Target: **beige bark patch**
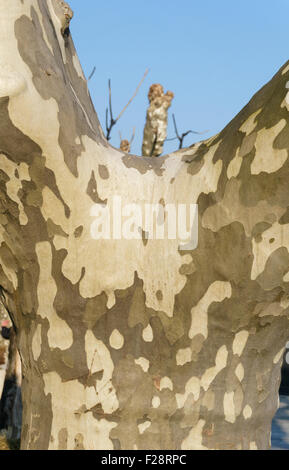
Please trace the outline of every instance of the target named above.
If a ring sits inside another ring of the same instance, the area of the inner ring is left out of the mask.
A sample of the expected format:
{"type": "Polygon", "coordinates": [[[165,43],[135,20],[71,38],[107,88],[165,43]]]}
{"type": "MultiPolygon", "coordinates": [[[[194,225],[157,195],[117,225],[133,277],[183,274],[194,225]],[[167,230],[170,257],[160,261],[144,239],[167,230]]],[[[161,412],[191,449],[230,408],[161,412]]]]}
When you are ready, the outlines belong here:
{"type": "MultiPolygon", "coordinates": [[[[285,293],[284,293],[281,298],[280,303],[281,308],[283,309],[287,309],[289,306],[289,295],[285,293]]],[[[280,311],[279,313],[281,313],[280,311]]]]}
{"type": "Polygon", "coordinates": [[[242,364],[240,362],[236,368],[235,373],[235,374],[239,381],[242,382],[244,377],[244,368],[242,364]]]}
{"type": "Polygon", "coordinates": [[[154,396],[152,400],[152,407],[156,409],[157,408],[159,408],[161,402],[159,397],[158,396],[154,396]]]}
{"type": "Polygon", "coordinates": [[[78,57],[75,53],[75,55],[73,55],[73,64],[76,71],[78,75],[81,79],[85,80],[84,74],[78,57]]]}
{"type": "Polygon", "coordinates": [[[25,90],[27,85],[25,80],[23,76],[18,72],[8,63],[0,61],[0,98],[5,97],[11,97],[16,96],[25,90]]]}
{"type": "Polygon", "coordinates": [[[285,350],[284,346],[276,355],[273,360],[274,365],[275,364],[278,364],[281,359],[283,356],[285,350]]]}
{"type": "Polygon", "coordinates": [[[257,450],[258,450],[258,447],[255,441],[251,441],[253,442],[250,442],[250,450],[254,450],[252,451],[257,450]]]}
{"type": "Polygon", "coordinates": [[[207,391],[212,383],[220,372],[226,367],[227,363],[228,355],[228,351],[226,346],[224,344],[218,351],[216,357],[216,361],[215,366],[208,369],[206,371],[202,377],[201,380],[201,385],[205,391],[207,391]]]}
{"type": "Polygon", "coordinates": [[[153,340],[153,331],[150,325],[148,325],[143,331],[142,336],[144,341],[147,342],[152,342],[153,340]]]}
{"type": "Polygon", "coordinates": [[[49,344],[51,348],[58,348],[62,350],[70,348],[73,342],[73,337],[72,330],[66,322],[58,316],[53,305],[57,291],[57,286],[52,274],[52,254],[50,242],[41,242],[36,245],[36,252],[40,271],[39,275],[39,279],[37,287],[38,304],[38,308],[37,312],[42,318],[46,318],[49,322],[48,338],[49,344]]]}
{"type": "Polygon", "coordinates": [[[176,395],[176,399],[178,408],[182,408],[190,394],[192,394],[194,398],[194,402],[198,400],[200,395],[200,380],[196,377],[191,377],[186,384],[184,394],[177,393],[176,395]]]}
{"type": "Polygon", "coordinates": [[[160,391],[162,391],[164,389],[168,389],[172,391],[173,389],[173,385],[172,380],[168,377],[162,377],[161,381],[160,382],[160,391]]]}
{"type": "Polygon", "coordinates": [[[122,348],[124,344],[124,338],[121,334],[116,328],[112,333],[109,340],[110,344],[112,348],[118,350],[122,348]]]}
{"type": "Polygon", "coordinates": [[[68,233],[68,221],[66,217],[63,204],[48,187],[45,187],[42,192],[43,202],[41,209],[43,215],[46,221],[50,219],[57,225],[58,225],[62,228],[64,232],[68,233]]]}
{"type": "Polygon", "coordinates": [[[248,405],[246,405],[243,411],[243,415],[245,420],[247,420],[251,418],[252,416],[252,408],[248,405]]]}
{"type": "Polygon", "coordinates": [[[240,128],[240,130],[248,135],[255,130],[255,129],[257,125],[256,121],[256,117],[261,113],[262,109],[261,107],[259,110],[258,110],[254,113],[244,122],[240,128]]]}
{"type": "Polygon", "coordinates": [[[34,360],[36,361],[39,359],[41,352],[41,342],[42,344],[41,337],[41,324],[38,324],[32,339],[32,351],[34,360]]]}
{"type": "Polygon", "coordinates": [[[117,410],[119,405],[115,389],[112,383],[112,377],[114,369],[114,365],[110,353],[108,349],[102,341],[95,338],[94,334],[90,330],[86,333],[85,340],[85,348],[87,359],[87,365],[90,375],[94,373],[104,371],[101,379],[97,381],[95,387],[86,387],[86,404],[88,408],[101,404],[103,411],[109,414],[117,410]]]}
{"type": "Polygon", "coordinates": [[[282,71],[282,75],[285,75],[289,70],[289,64],[285,67],[284,68],[282,71]]]}
{"type": "Polygon", "coordinates": [[[226,421],[233,424],[236,420],[235,408],[234,399],[234,392],[224,393],[224,400],[223,405],[224,409],[225,421],[226,421]]]}
{"type": "Polygon", "coordinates": [[[112,429],[117,426],[117,423],[103,419],[98,420],[94,418],[92,412],[88,411],[84,412],[78,411],[84,408],[86,410],[87,401],[89,390],[82,385],[79,381],[75,380],[67,382],[63,382],[58,374],[54,372],[44,374],[45,394],[51,394],[53,416],[51,434],[54,439],[50,441],[49,450],[57,450],[59,432],[65,427],[68,433],[67,438],[67,449],[73,449],[75,444],[75,436],[79,434],[83,435],[83,445],[86,450],[113,450],[114,446],[109,436],[112,429]],[[88,428],[91,432],[86,432],[88,428]]]}
{"type": "Polygon", "coordinates": [[[95,338],[95,336],[91,330],[88,330],[85,336],[85,348],[87,361],[87,365],[91,375],[102,370],[104,365],[101,360],[100,355],[102,356],[101,348],[103,343],[95,338]]]}
{"type": "Polygon", "coordinates": [[[232,294],[231,284],[228,282],[217,281],[211,284],[206,293],[195,307],[192,308],[191,313],[192,320],[191,323],[191,327],[189,333],[189,337],[192,338],[200,334],[206,339],[208,335],[208,310],[210,305],[214,302],[222,302],[225,298],[229,298],[232,294]]]}
{"type": "Polygon", "coordinates": [[[249,336],[249,332],[245,330],[241,330],[243,331],[238,332],[235,336],[232,347],[233,351],[233,354],[237,355],[240,357],[242,354],[247,343],[248,338],[249,336]]]}
{"type": "Polygon", "coordinates": [[[239,154],[239,148],[238,150],[235,157],[230,161],[227,171],[227,175],[228,179],[230,179],[234,177],[236,178],[238,175],[240,171],[243,159],[239,154]]]}
{"type": "Polygon", "coordinates": [[[147,421],[138,425],[139,432],[141,435],[151,426],[151,422],[149,421],[147,421]]]}
{"type": "Polygon", "coordinates": [[[178,350],[176,356],[176,362],[178,366],[181,366],[187,363],[192,361],[192,351],[190,348],[187,348],[178,350]]]}
{"type": "Polygon", "coordinates": [[[215,394],[212,390],[208,390],[205,394],[203,399],[202,401],[202,405],[207,408],[208,411],[212,411],[214,409],[215,405],[215,394]]]}
{"type": "Polygon", "coordinates": [[[255,144],[256,150],[256,155],[251,165],[251,173],[257,175],[263,172],[269,173],[273,173],[279,170],[283,166],[286,161],[288,157],[288,153],[286,149],[281,150],[274,147],[274,142],[276,138],[281,132],[287,124],[285,119],[281,119],[275,126],[270,129],[265,128],[265,129],[259,131],[257,137],[255,144]]]}
{"type": "Polygon", "coordinates": [[[203,420],[199,420],[198,424],[194,427],[193,427],[189,433],[189,434],[186,439],[182,442],[181,447],[182,450],[207,450],[207,448],[206,447],[202,445],[203,435],[202,437],[203,431],[203,429],[205,425],[205,421],[203,420]]]}
{"type": "Polygon", "coordinates": [[[143,357],[141,357],[135,360],[135,364],[139,365],[143,370],[144,372],[148,372],[150,365],[150,361],[143,357]]]}
{"type": "Polygon", "coordinates": [[[235,177],[235,179],[238,175],[242,164],[243,158],[251,152],[254,147],[255,141],[256,141],[257,133],[255,132],[245,137],[243,140],[241,147],[237,150],[236,155],[231,161],[228,167],[227,173],[228,179],[235,177]]]}
{"type": "Polygon", "coordinates": [[[252,249],[254,257],[251,274],[251,279],[254,280],[264,271],[266,263],[272,253],[282,247],[289,248],[289,224],[280,225],[277,221],[268,229],[262,234],[262,239],[258,244],[253,238],[252,243],[252,249]]]}

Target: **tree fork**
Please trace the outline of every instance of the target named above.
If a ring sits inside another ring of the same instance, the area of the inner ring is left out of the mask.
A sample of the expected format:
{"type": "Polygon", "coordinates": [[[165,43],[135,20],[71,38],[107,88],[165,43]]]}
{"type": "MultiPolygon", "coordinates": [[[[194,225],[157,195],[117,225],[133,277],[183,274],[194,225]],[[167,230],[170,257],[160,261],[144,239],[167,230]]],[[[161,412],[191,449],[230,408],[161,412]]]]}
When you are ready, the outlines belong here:
{"type": "Polygon", "coordinates": [[[70,11],[64,2],[57,0],[0,0],[0,283],[6,308],[13,318],[23,369],[23,416],[22,449],[267,449],[270,445],[271,422],[277,408],[282,354],[289,335],[289,269],[288,102],[289,63],[285,65],[219,135],[168,156],[154,158],[129,155],[111,147],[105,139],[93,107],[67,24],[70,11]],[[96,203],[110,205],[116,193],[124,203],[197,203],[199,208],[199,244],[194,251],[181,252],[177,240],[95,240],[90,237],[91,211],[96,203]]]}

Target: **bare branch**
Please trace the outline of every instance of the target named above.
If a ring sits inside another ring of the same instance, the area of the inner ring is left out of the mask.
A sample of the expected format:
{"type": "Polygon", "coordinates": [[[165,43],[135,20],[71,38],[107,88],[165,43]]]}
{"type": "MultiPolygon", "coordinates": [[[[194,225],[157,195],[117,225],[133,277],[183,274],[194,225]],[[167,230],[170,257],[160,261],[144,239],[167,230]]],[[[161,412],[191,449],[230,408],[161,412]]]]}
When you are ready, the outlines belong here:
{"type": "Polygon", "coordinates": [[[93,76],[96,70],[96,69],[95,65],[91,73],[88,78],[88,81],[91,80],[91,79],[93,76]]]}
{"type": "Polygon", "coordinates": [[[106,130],[107,132],[106,137],[108,141],[110,140],[110,136],[112,129],[116,123],[118,121],[113,118],[112,103],[111,83],[111,82],[110,78],[108,81],[109,95],[109,106],[110,120],[110,124],[108,124],[108,109],[106,109],[106,130]]]}
{"type": "Polygon", "coordinates": [[[174,113],[172,114],[174,126],[176,135],[179,140],[180,138],[180,136],[179,136],[176,122],[174,113]]]}
{"type": "Polygon", "coordinates": [[[118,121],[127,108],[131,103],[136,96],[139,90],[147,75],[149,71],[147,68],[142,79],[138,85],[135,91],[135,92],[129,101],[120,113],[116,119],[116,121],[118,121]]]}
{"type": "Polygon", "coordinates": [[[108,124],[108,110],[106,110],[106,130],[107,132],[106,137],[109,142],[111,134],[112,129],[116,124],[125,111],[134,99],[136,96],[139,90],[149,71],[149,69],[147,69],[144,74],[143,78],[142,79],[138,85],[133,95],[126,105],[117,117],[116,119],[113,118],[112,103],[111,81],[110,78],[108,82],[109,92],[109,104],[110,120],[110,124],[108,124]]]}
{"type": "Polygon", "coordinates": [[[130,141],[130,145],[131,145],[135,137],[135,132],[136,128],[134,126],[132,136],[130,141]]]}
{"type": "Polygon", "coordinates": [[[172,114],[174,126],[176,137],[166,139],[166,141],[180,140],[179,141],[179,150],[183,148],[183,142],[186,136],[190,134],[190,133],[193,134],[199,135],[204,134],[208,132],[208,130],[201,132],[199,132],[191,130],[185,132],[180,136],[178,132],[175,116],[176,115],[172,114]]]}
{"type": "Polygon", "coordinates": [[[112,106],[112,101],[111,84],[111,80],[110,78],[108,82],[109,88],[109,109],[110,113],[111,121],[114,121],[113,117],[112,106]]]}

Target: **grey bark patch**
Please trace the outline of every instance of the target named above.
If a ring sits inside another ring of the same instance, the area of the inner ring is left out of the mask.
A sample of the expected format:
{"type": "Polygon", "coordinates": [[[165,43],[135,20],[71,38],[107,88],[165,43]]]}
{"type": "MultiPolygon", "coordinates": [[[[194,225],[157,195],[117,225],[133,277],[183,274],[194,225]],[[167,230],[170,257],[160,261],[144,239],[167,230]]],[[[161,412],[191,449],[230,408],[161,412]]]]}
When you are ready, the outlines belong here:
{"type": "Polygon", "coordinates": [[[68,432],[66,428],[63,428],[59,431],[58,436],[58,450],[67,450],[68,434],[68,432]]]}
{"type": "Polygon", "coordinates": [[[156,176],[162,176],[163,172],[164,172],[164,168],[162,168],[164,162],[169,156],[159,157],[139,157],[131,155],[126,155],[121,158],[126,167],[136,169],[139,173],[144,174],[149,171],[153,171],[156,176]]]}
{"type": "Polygon", "coordinates": [[[98,165],[98,171],[101,178],[105,180],[108,179],[109,179],[109,171],[107,167],[108,166],[102,165],[98,165]]]}
{"type": "Polygon", "coordinates": [[[94,171],[92,171],[90,180],[89,181],[87,189],[87,193],[90,197],[94,203],[101,204],[106,204],[107,202],[107,200],[101,200],[99,197],[97,190],[97,184],[94,171]]]}

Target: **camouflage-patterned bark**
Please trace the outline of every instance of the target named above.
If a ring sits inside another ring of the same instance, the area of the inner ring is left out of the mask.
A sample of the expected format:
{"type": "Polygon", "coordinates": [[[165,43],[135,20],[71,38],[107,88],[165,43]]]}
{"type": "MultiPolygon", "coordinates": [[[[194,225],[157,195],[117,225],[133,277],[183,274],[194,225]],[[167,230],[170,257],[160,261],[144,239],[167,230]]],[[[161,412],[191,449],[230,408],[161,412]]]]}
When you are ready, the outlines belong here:
{"type": "Polygon", "coordinates": [[[219,135],[172,155],[158,158],[141,158],[125,154],[109,146],[103,137],[72,42],[57,0],[0,0],[0,281],[6,306],[14,320],[23,367],[24,422],[22,440],[22,449],[265,449],[269,447],[271,420],[277,408],[282,354],[289,335],[289,168],[288,151],[289,145],[288,100],[289,63],[259,92],[243,110],[219,135]],[[179,252],[177,241],[139,240],[93,240],[90,235],[91,209],[96,202],[110,203],[114,194],[120,195],[124,202],[189,202],[199,204],[199,245],[193,252],[179,252]]]}
{"type": "Polygon", "coordinates": [[[142,149],[142,155],[148,157],[157,157],[163,153],[163,149],[164,143],[167,137],[168,111],[172,101],[174,94],[169,91],[165,94],[164,93],[163,86],[159,84],[155,84],[150,87],[148,95],[149,103],[149,107],[147,111],[146,120],[144,131],[142,149]]]}

